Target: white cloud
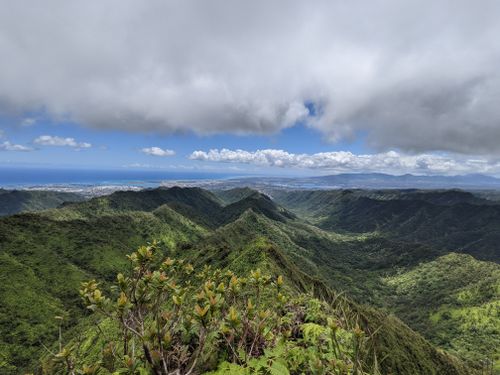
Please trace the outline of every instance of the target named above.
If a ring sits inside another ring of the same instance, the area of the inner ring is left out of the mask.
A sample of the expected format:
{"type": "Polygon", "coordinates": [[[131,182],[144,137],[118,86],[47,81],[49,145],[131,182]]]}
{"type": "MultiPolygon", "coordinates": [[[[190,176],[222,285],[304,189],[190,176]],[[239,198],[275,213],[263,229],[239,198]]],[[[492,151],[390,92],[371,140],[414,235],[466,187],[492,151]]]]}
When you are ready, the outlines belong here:
{"type": "Polygon", "coordinates": [[[49,117],[73,121],[92,127],[139,131],[259,134],[276,132],[301,120],[324,133],[329,140],[337,140],[363,133],[371,145],[381,150],[399,149],[423,152],[445,150],[473,154],[498,154],[500,133],[500,43],[499,0],[484,0],[479,3],[468,0],[376,0],[366,1],[318,0],[313,3],[297,0],[214,1],[112,0],[106,2],[51,0],[43,1],[4,1],[0,7],[0,55],[10,57],[0,60],[0,112],[20,112],[44,109],[49,117]],[[314,103],[316,116],[312,116],[304,103],[314,103]]]}
{"type": "Polygon", "coordinates": [[[269,149],[259,150],[252,152],[243,150],[214,149],[207,151],[195,151],[188,157],[193,160],[216,162],[250,164],[261,166],[321,170],[333,172],[377,172],[431,174],[443,174],[447,175],[454,174],[479,173],[500,174],[500,161],[476,157],[472,158],[456,154],[441,155],[435,154],[422,154],[416,155],[404,154],[394,151],[372,154],[356,154],[346,151],[327,152],[311,154],[296,154],[287,152],[283,150],[269,149]]]}
{"type": "Polygon", "coordinates": [[[132,163],[123,165],[122,167],[125,168],[143,168],[147,169],[153,167],[149,164],[138,163],[136,162],[137,163],[132,163]]]}
{"type": "Polygon", "coordinates": [[[36,124],[37,120],[36,118],[26,118],[21,122],[21,126],[27,127],[32,126],[35,124],[36,124]]]}
{"type": "Polygon", "coordinates": [[[69,137],[65,138],[56,136],[42,135],[33,140],[33,143],[44,146],[71,147],[77,149],[83,149],[92,147],[91,143],[83,142],[78,142],[73,138],[69,137]]]}
{"type": "Polygon", "coordinates": [[[33,149],[29,147],[23,145],[17,144],[12,144],[12,143],[8,141],[4,141],[3,143],[0,143],[0,151],[19,151],[23,152],[32,151],[33,149]]]}
{"type": "Polygon", "coordinates": [[[154,156],[158,156],[162,157],[171,156],[175,155],[175,151],[168,149],[163,149],[159,147],[149,147],[147,148],[142,148],[141,151],[143,153],[154,156]]]}
{"type": "Polygon", "coordinates": [[[179,164],[171,165],[173,164],[165,165],[155,165],[135,162],[135,163],[126,164],[121,167],[126,168],[135,168],[146,169],[165,170],[186,169],[199,169],[199,167],[195,166],[187,166],[179,164]]]}

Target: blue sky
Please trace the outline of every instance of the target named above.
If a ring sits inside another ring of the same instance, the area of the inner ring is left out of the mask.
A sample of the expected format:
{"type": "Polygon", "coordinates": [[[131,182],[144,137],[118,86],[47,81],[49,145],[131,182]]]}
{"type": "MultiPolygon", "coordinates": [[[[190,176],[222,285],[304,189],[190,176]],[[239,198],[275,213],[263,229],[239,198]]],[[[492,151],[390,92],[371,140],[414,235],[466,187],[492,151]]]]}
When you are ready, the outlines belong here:
{"type": "Polygon", "coordinates": [[[498,42],[500,2],[492,0],[479,7],[471,2],[371,1],[360,7],[354,2],[320,0],[314,7],[303,1],[238,1],[215,0],[208,2],[185,0],[178,2],[121,0],[119,8],[112,2],[31,2],[11,1],[0,18],[0,58],[0,164],[15,166],[35,165],[48,167],[109,168],[139,167],[261,174],[325,174],[347,172],[382,172],[396,174],[456,174],[481,173],[500,176],[500,108],[500,46],[498,42]]]}
{"type": "MultiPolygon", "coordinates": [[[[380,172],[394,174],[412,173],[417,174],[455,174],[480,173],[500,175],[500,160],[491,161],[481,157],[462,155],[445,152],[411,153],[393,149],[385,150],[375,150],[368,146],[369,133],[358,131],[346,140],[332,141],[322,132],[300,121],[292,125],[268,135],[257,134],[239,135],[224,132],[213,135],[204,135],[188,131],[172,133],[144,131],[137,127],[133,131],[123,130],[98,129],[69,122],[51,120],[50,116],[31,114],[17,117],[0,116],[0,166],[15,168],[114,169],[152,170],[195,173],[223,173],[235,176],[249,175],[299,176],[359,172],[380,172]],[[153,155],[144,151],[156,148],[163,156],[153,155]]],[[[309,119],[316,117],[313,112],[309,119]]]]}
{"type": "MultiPolygon", "coordinates": [[[[305,168],[285,168],[247,163],[220,163],[207,161],[191,160],[190,155],[197,150],[223,149],[253,151],[266,149],[281,150],[294,154],[311,154],[324,152],[347,151],[357,154],[369,152],[361,133],[349,141],[345,140],[335,143],[328,141],[323,133],[299,121],[286,128],[267,134],[254,134],[234,135],[230,131],[211,135],[200,135],[199,132],[189,131],[166,132],[141,131],[140,126],[131,131],[99,129],[69,121],[53,120],[50,115],[42,112],[32,112],[21,115],[0,115],[0,143],[5,142],[26,147],[30,151],[0,150],[0,165],[14,167],[128,169],[145,169],[181,171],[186,170],[224,172],[235,174],[310,175],[323,174],[317,170],[312,171],[305,168]],[[74,139],[76,143],[89,143],[92,147],[84,148],[65,146],[38,145],[36,139],[43,136],[67,139],[74,139]],[[175,151],[175,155],[162,157],[150,155],[140,151],[152,147],[175,151]]],[[[316,116],[317,110],[313,103],[305,102],[304,106],[309,110],[311,116],[316,116]]]]}
{"type": "Polygon", "coordinates": [[[320,132],[301,123],[270,135],[234,135],[228,134],[206,135],[198,135],[192,132],[172,134],[134,132],[94,129],[69,122],[54,122],[43,116],[26,115],[18,117],[0,116],[1,141],[8,141],[13,144],[22,145],[33,149],[25,152],[3,150],[0,154],[0,165],[7,166],[51,168],[109,168],[160,169],[170,170],[195,169],[218,172],[258,174],[320,174],[321,172],[304,169],[288,169],[265,166],[256,166],[243,163],[212,163],[188,159],[194,150],[227,149],[235,150],[240,149],[252,151],[263,149],[277,149],[296,154],[308,154],[337,151],[350,151],[354,153],[362,153],[370,151],[359,136],[356,141],[346,141],[333,144],[327,141],[320,132]],[[73,138],[77,142],[86,142],[92,145],[88,148],[80,149],[76,147],[39,145],[33,141],[43,135],[64,138],[73,138]],[[162,157],[145,154],[140,150],[152,147],[157,147],[175,151],[175,155],[162,157]]]}

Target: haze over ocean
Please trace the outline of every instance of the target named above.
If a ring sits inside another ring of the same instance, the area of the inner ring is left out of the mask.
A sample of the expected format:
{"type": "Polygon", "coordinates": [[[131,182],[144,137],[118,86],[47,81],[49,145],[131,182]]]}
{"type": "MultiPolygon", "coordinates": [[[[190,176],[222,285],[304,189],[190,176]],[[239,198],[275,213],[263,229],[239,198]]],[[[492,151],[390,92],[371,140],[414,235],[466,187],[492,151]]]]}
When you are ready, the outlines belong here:
{"type": "Polygon", "coordinates": [[[145,187],[154,186],[158,186],[162,181],[175,180],[186,180],[219,179],[233,177],[232,175],[219,173],[189,172],[179,172],[148,170],[112,169],[105,170],[97,169],[72,169],[38,168],[20,168],[0,167],[0,187],[8,187],[12,188],[30,186],[59,185],[132,185],[145,187]]]}

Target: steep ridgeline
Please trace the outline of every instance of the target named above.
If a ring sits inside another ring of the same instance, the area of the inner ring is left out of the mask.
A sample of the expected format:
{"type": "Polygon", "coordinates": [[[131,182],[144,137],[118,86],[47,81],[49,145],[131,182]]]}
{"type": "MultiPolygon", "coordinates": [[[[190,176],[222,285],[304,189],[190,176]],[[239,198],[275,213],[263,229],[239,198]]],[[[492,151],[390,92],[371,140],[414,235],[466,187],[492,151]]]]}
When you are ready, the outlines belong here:
{"type": "Polygon", "coordinates": [[[467,203],[481,205],[495,205],[495,201],[483,198],[483,194],[477,194],[460,190],[428,190],[410,189],[398,190],[394,189],[376,190],[348,189],[326,190],[283,190],[277,189],[271,191],[274,200],[285,207],[288,207],[295,212],[299,211],[311,218],[325,217],[331,214],[333,209],[337,208],[343,204],[362,198],[369,198],[375,200],[388,202],[391,201],[421,201],[433,204],[448,206],[467,203]]]}
{"type": "MultiPolygon", "coordinates": [[[[198,243],[180,249],[174,256],[183,256],[199,266],[208,264],[214,267],[228,268],[238,273],[243,273],[249,269],[259,268],[268,274],[277,275],[281,274],[292,283],[295,289],[301,292],[307,292],[330,301],[338,297],[329,285],[340,286],[349,276],[345,273],[356,274],[358,270],[341,270],[346,264],[331,270],[311,251],[300,246],[297,239],[303,236],[308,237],[317,233],[315,229],[306,225],[291,222],[285,223],[274,221],[248,210],[238,220],[221,227],[198,243]],[[337,277],[331,277],[325,282],[327,274],[335,273],[337,277]],[[293,238],[294,232],[297,238],[293,238]]],[[[377,356],[384,359],[380,365],[382,374],[450,374],[469,373],[469,370],[458,361],[438,351],[421,336],[413,331],[398,319],[371,308],[351,302],[350,304],[364,330],[373,333],[377,356]]],[[[325,234],[324,240],[338,246],[340,241],[363,242],[358,240],[345,238],[332,238],[325,234]]],[[[332,261],[336,256],[327,255],[322,259],[332,261]]]]}
{"type": "Polygon", "coordinates": [[[267,196],[255,191],[230,204],[224,205],[222,201],[209,191],[198,188],[187,188],[173,187],[169,188],[150,189],[139,191],[124,191],[116,192],[110,195],[93,199],[81,204],[71,204],[67,205],[71,212],[77,212],[83,215],[93,215],[113,211],[117,212],[132,211],[152,211],[163,205],[167,206],[196,223],[207,228],[216,228],[235,219],[250,207],[255,211],[275,220],[283,221],[294,217],[292,213],[280,207],[267,196]]]}
{"type": "MultiPolygon", "coordinates": [[[[103,281],[114,279],[117,272],[127,269],[129,264],[124,256],[133,249],[149,241],[159,240],[164,250],[183,242],[194,241],[207,233],[205,229],[159,201],[156,208],[151,202],[151,192],[147,190],[144,194],[144,207],[140,206],[141,197],[135,193],[116,193],[110,196],[76,204],[69,204],[62,208],[37,213],[19,214],[0,219],[0,319],[0,373],[18,373],[30,368],[44,352],[42,344],[48,346],[54,341],[58,323],[53,317],[69,311],[68,325],[73,326],[81,321],[83,314],[79,301],[78,290],[81,282],[93,277],[103,281]]],[[[197,196],[198,202],[205,202],[204,195],[197,196]]]]}
{"type": "Polygon", "coordinates": [[[178,244],[196,241],[221,223],[235,219],[250,207],[258,212],[281,221],[292,215],[277,206],[268,198],[257,193],[246,199],[224,207],[210,192],[196,188],[190,189],[172,188],[146,190],[139,192],[118,192],[79,203],[68,203],[60,208],[39,213],[19,214],[0,219],[0,298],[3,302],[0,306],[0,367],[29,365],[41,352],[41,346],[51,342],[57,330],[54,316],[65,310],[70,312],[70,325],[74,325],[81,317],[78,292],[80,282],[93,277],[103,280],[113,279],[117,272],[127,269],[128,263],[124,255],[148,241],[159,240],[164,250],[175,248],[178,244]]]}
{"type": "Polygon", "coordinates": [[[452,251],[468,253],[479,259],[500,262],[500,252],[497,245],[500,241],[500,204],[476,197],[472,193],[450,190],[452,191],[383,191],[337,190],[335,191],[315,191],[277,192],[273,195],[280,204],[295,213],[306,217],[317,226],[328,231],[356,233],[378,232],[388,237],[412,243],[417,242],[452,251]]]}
{"type": "Polygon", "coordinates": [[[15,215],[0,219],[0,348],[0,373],[13,374],[34,369],[38,358],[46,355],[42,346],[54,347],[58,322],[52,317],[68,312],[64,340],[69,341],[89,325],[77,293],[80,281],[97,278],[105,289],[115,275],[128,269],[129,264],[124,256],[148,241],[157,240],[162,253],[185,259],[199,266],[207,264],[230,269],[239,274],[247,274],[249,270],[259,268],[272,275],[282,275],[289,280],[291,291],[312,293],[331,302],[338,290],[346,293],[342,297],[356,313],[354,318],[376,341],[374,349],[382,374],[473,374],[473,368],[439,350],[399,320],[365,304],[377,306],[396,306],[399,300],[390,277],[399,275],[395,270],[411,271],[422,261],[431,262],[446,253],[431,246],[414,245],[373,234],[338,234],[307,224],[263,194],[248,191],[238,200],[222,200],[210,192],[195,188],[161,188],[134,192],[119,192],[84,202],[67,204],[60,208],[37,213],[15,215]],[[356,302],[349,299],[352,293],[356,302]]]}
{"type": "Polygon", "coordinates": [[[163,205],[167,206],[186,217],[190,218],[197,223],[204,226],[209,227],[215,226],[218,219],[218,214],[221,209],[221,203],[211,192],[197,188],[184,188],[175,187],[171,188],[166,188],[148,189],[140,191],[119,191],[107,196],[104,196],[92,199],[82,204],[70,204],[66,207],[72,214],[76,213],[80,214],[84,217],[89,216],[99,215],[111,212],[119,212],[136,211],[151,212],[163,205]]]}
{"type": "Polygon", "coordinates": [[[331,244],[325,235],[295,237],[297,243],[306,248],[315,250],[316,264],[328,265],[323,274],[326,279],[345,286],[348,293],[356,298],[390,310],[412,327],[436,344],[477,364],[480,360],[493,360],[500,372],[500,353],[497,340],[500,330],[500,317],[496,301],[500,300],[500,284],[498,239],[500,235],[500,206],[467,192],[453,191],[386,190],[382,191],[337,190],[327,191],[273,192],[273,196],[290,210],[329,232],[333,236],[344,236],[342,243],[331,244]],[[480,262],[471,256],[489,261],[480,262]],[[449,251],[471,254],[454,254],[449,251]]]}
{"type": "Polygon", "coordinates": [[[66,202],[80,202],[84,200],[84,197],[78,194],[72,193],[49,191],[8,190],[0,189],[0,216],[10,215],[22,212],[27,212],[40,211],[46,209],[55,208],[66,202]]]}
{"type": "Polygon", "coordinates": [[[257,192],[253,189],[246,187],[241,188],[225,189],[214,190],[212,191],[225,205],[229,204],[234,203],[255,194],[257,192]]]}

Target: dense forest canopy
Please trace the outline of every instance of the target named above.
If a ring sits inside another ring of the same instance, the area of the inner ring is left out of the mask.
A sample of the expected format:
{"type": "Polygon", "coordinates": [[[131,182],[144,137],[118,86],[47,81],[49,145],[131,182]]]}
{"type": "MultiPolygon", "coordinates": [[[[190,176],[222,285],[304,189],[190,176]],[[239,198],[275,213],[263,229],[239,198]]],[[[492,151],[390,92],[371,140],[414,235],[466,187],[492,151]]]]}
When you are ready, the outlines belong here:
{"type": "Polygon", "coordinates": [[[347,190],[325,191],[271,191],[271,197],[251,189],[215,190],[176,187],[122,192],[35,212],[17,214],[0,218],[0,367],[5,374],[23,371],[78,371],[110,371],[128,366],[163,374],[157,366],[178,369],[181,373],[215,371],[223,373],[245,373],[261,365],[297,374],[314,361],[320,373],[337,373],[462,374],[498,369],[500,269],[497,246],[500,207],[493,201],[461,191],[347,190]],[[148,315],[147,324],[158,322],[164,341],[168,322],[179,319],[185,328],[194,318],[195,328],[168,331],[177,352],[159,348],[159,363],[140,349],[133,360],[123,346],[124,340],[138,346],[146,340],[156,354],[154,336],[129,330],[120,316],[137,321],[138,311],[148,315]],[[234,301],[226,294],[232,278],[251,281],[257,271],[266,281],[258,304],[250,283],[234,301]],[[193,266],[193,274],[169,274],[164,261],[193,266]],[[271,325],[263,324],[267,333],[257,337],[260,313],[274,317],[271,325]],[[259,343],[254,351],[235,338],[247,334],[259,343]],[[144,285],[145,301],[138,303],[130,285],[144,285]],[[158,294],[158,277],[174,281],[165,294],[158,294]],[[196,315],[210,314],[210,334],[205,329],[196,315]],[[277,304],[281,297],[273,295],[279,278],[285,302],[277,304]],[[209,338],[220,350],[208,351],[201,339],[209,338]],[[151,250],[155,259],[142,264],[139,258],[151,250]],[[231,315],[247,322],[230,328],[231,315]],[[335,325],[342,340],[337,345],[331,331],[335,325]],[[249,300],[257,315],[248,316],[249,300]],[[206,282],[222,289],[203,289],[206,282]],[[157,294],[159,300],[155,311],[151,304],[157,294]],[[170,319],[160,320],[160,312],[165,311],[170,319]],[[240,328],[253,326],[251,335],[240,328]],[[205,298],[192,299],[203,290],[205,298]],[[248,354],[243,361],[240,348],[248,354]],[[181,299],[183,309],[175,309],[181,299]],[[83,297],[78,293],[84,282],[83,297]],[[85,305],[101,312],[92,313],[85,305]]]}

